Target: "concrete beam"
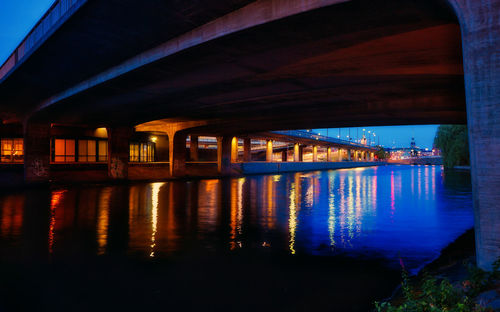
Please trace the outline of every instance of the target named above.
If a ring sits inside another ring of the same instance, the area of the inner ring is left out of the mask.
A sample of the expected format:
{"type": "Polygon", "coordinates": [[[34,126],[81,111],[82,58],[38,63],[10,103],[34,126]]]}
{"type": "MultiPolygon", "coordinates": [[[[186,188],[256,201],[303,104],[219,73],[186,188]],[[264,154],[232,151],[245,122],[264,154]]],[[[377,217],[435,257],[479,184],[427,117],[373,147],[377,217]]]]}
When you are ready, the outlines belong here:
{"type": "Polygon", "coordinates": [[[76,94],[97,86],[142,67],[182,51],[199,45],[212,40],[246,29],[305,12],[343,2],[347,2],[350,0],[258,0],[238,10],[232,12],[170,40],[152,49],[138,55],[106,71],[80,83],[58,94],[51,97],[43,102],[38,106],[37,110],[41,110],[47,107],[70,97],[76,94]]]}

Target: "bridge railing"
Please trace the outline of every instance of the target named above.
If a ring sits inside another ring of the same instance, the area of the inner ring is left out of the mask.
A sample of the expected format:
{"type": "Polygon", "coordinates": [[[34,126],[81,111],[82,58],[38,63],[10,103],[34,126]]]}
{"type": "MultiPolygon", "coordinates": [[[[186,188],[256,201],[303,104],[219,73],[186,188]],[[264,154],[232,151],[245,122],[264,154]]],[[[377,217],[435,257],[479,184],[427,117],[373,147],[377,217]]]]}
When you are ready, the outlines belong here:
{"type": "Polygon", "coordinates": [[[345,140],[315,134],[311,132],[299,130],[286,130],[282,131],[270,131],[277,134],[284,135],[292,137],[302,138],[327,142],[343,145],[348,145],[353,147],[364,148],[373,148],[372,146],[366,145],[345,140]]]}
{"type": "Polygon", "coordinates": [[[39,47],[45,40],[52,33],[77,10],[81,6],[88,0],[56,0],[54,3],[36,24],[2,65],[0,68],[0,83],[15,66],[39,47]]]}

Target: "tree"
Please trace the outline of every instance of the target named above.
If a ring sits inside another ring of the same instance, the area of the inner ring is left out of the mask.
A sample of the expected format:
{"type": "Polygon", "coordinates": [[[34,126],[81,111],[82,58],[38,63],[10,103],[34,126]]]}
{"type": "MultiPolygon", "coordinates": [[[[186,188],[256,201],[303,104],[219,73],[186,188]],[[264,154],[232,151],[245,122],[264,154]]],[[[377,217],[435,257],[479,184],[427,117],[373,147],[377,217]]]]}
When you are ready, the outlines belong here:
{"type": "Polygon", "coordinates": [[[378,149],[375,153],[375,154],[377,157],[377,159],[382,160],[388,158],[388,154],[383,147],[379,146],[378,145],[378,149]]]}
{"type": "Polygon", "coordinates": [[[443,164],[445,168],[452,168],[460,165],[464,166],[470,164],[469,154],[468,135],[467,127],[464,125],[440,125],[437,131],[434,141],[434,146],[441,150],[443,158],[443,164]]]}

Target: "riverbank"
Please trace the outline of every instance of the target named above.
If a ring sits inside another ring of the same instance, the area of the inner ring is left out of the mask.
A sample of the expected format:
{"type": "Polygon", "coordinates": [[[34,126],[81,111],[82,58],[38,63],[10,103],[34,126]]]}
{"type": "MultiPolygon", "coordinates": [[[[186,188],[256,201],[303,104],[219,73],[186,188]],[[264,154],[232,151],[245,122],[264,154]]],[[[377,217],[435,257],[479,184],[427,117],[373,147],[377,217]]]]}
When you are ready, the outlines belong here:
{"type": "MultiPolygon", "coordinates": [[[[358,168],[375,166],[388,165],[384,162],[363,162],[345,161],[341,162],[255,162],[235,163],[231,164],[231,169],[224,175],[219,172],[216,162],[187,162],[185,175],[172,177],[170,173],[168,162],[142,163],[133,163],[129,164],[127,179],[109,179],[108,172],[108,167],[107,163],[91,164],[50,164],[50,176],[45,182],[37,184],[63,184],[104,183],[143,182],[151,182],[181,180],[206,179],[229,177],[240,177],[248,175],[265,174],[278,174],[292,172],[299,172],[358,168]]],[[[16,188],[28,186],[24,181],[24,168],[23,164],[4,165],[0,164],[0,188],[16,188]]]]}
{"type": "Polygon", "coordinates": [[[321,170],[349,169],[385,165],[388,163],[382,162],[358,162],[346,161],[344,162],[252,162],[232,164],[233,171],[243,175],[266,174],[277,174],[291,172],[318,171],[321,170]]]}
{"type": "MultiPolygon", "coordinates": [[[[446,279],[458,287],[463,287],[462,283],[470,278],[470,266],[475,266],[475,244],[474,229],[469,229],[453,242],[443,249],[439,257],[424,267],[415,278],[416,284],[420,284],[426,273],[439,280],[446,279]]],[[[491,289],[487,289],[473,299],[479,304],[485,307],[500,310],[500,280],[491,289]]],[[[389,301],[394,307],[402,304],[405,300],[400,286],[398,286],[389,301]]]]}

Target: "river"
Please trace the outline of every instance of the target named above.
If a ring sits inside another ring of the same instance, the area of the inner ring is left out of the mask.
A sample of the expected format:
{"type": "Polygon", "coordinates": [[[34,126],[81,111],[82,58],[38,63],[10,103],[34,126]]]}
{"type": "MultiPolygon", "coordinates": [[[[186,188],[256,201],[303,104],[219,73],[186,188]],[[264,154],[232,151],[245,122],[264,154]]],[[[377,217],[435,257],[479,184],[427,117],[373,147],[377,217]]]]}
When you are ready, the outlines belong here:
{"type": "MultiPolygon", "coordinates": [[[[438,166],[381,166],[355,169],[248,176],[239,178],[194,180],[108,185],[91,184],[43,187],[0,192],[0,262],[9,273],[0,286],[12,299],[28,295],[35,298],[36,306],[53,310],[87,309],[89,303],[74,304],[82,292],[94,300],[100,287],[120,284],[121,291],[93,302],[92,307],[101,304],[113,306],[111,298],[125,294],[136,288],[138,282],[157,285],[154,276],[170,276],[169,286],[153,286],[162,296],[139,294],[138,307],[145,307],[144,295],[150,304],[164,300],[166,293],[177,294],[167,302],[180,306],[198,308],[199,301],[189,301],[186,291],[195,297],[204,293],[200,300],[209,300],[208,308],[233,310],[235,302],[247,302],[248,311],[255,309],[254,295],[233,294],[233,299],[217,300],[222,292],[232,292],[231,282],[243,292],[250,283],[266,283],[258,286],[271,292],[290,284],[290,289],[271,298],[264,295],[260,300],[269,307],[286,307],[288,295],[296,298],[295,310],[307,310],[311,307],[346,307],[353,311],[366,309],[366,303],[381,298],[396,282],[400,263],[413,273],[438,256],[441,250],[474,224],[469,173],[446,173],[438,166]],[[305,287],[344,284],[351,278],[361,282],[370,279],[373,285],[359,292],[363,298],[359,306],[347,295],[333,296],[335,302],[316,298],[317,291],[300,291],[300,283],[305,287]],[[41,286],[26,286],[18,280],[20,275],[31,284],[35,280],[45,280],[55,290],[66,294],[55,304],[44,301],[48,296],[41,286]],[[378,275],[387,272],[390,281],[376,293],[378,275]],[[180,274],[193,284],[172,289],[171,280],[180,280],[180,274]],[[66,293],[68,279],[79,280],[78,286],[70,282],[76,293],[66,293]],[[209,290],[190,286],[206,282],[209,290]],[[290,275],[297,274],[297,286],[290,281],[290,275]],[[81,267],[85,274],[77,272],[74,265],[81,267]],[[316,283],[315,279],[323,277],[328,280],[316,283]],[[345,269],[347,277],[337,272],[345,269]],[[256,278],[260,271],[266,278],[256,278]],[[130,271],[145,273],[136,275],[130,271]]],[[[6,301],[4,310],[15,309],[16,304],[31,310],[33,303],[20,303],[13,299],[6,301]]]]}

